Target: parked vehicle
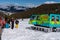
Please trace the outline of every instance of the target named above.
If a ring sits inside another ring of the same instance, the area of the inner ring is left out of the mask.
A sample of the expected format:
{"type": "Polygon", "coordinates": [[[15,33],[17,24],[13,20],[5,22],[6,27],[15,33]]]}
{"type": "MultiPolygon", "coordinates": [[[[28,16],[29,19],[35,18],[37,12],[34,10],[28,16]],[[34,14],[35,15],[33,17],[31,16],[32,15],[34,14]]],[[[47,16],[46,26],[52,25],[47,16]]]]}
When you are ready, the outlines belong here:
{"type": "Polygon", "coordinates": [[[36,26],[48,27],[51,28],[60,28],[60,14],[49,13],[51,14],[46,14],[36,15],[32,15],[30,18],[29,24],[32,24],[36,26]]]}

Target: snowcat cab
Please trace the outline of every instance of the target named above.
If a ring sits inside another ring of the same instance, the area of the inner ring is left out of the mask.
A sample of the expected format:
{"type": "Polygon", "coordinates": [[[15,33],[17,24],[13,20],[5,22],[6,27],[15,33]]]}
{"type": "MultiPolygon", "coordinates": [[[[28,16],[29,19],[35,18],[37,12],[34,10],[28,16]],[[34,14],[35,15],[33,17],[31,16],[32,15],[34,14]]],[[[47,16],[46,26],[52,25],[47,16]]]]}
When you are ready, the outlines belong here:
{"type": "Polygon", "coordinates": [[[37,20],[39,19],[39,15],[32,15],[30,18],[29,24],[37,25],[37,20]]]}

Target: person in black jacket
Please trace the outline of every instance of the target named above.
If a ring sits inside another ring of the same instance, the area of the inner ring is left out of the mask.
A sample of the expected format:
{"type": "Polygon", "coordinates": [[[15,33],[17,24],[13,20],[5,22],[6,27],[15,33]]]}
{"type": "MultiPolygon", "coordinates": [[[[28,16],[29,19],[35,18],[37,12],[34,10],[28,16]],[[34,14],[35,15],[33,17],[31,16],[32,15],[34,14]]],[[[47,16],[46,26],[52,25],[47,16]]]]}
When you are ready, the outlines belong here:
{"type": "Polygon", "coordinates": [[[12,30],[14,27],[14,19],[12,17],[11,21],[11,25],[12,23],[11,28],[12,30]]]}

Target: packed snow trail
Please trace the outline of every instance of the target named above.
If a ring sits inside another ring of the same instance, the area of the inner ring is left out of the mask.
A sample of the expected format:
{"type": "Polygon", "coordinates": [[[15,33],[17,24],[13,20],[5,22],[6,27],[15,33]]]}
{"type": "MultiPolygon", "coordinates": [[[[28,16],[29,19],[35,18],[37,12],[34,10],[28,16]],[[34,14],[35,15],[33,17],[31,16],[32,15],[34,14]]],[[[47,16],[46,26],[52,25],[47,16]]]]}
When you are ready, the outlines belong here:
{"type": "Polygon", "coordinates": [[[28,29],[25,28],[28,27],[33,26],[29,24],[28,23],[29,19],[24,19],[23,22],[20,18],[19,23],[19,28],[16,29],[15,27],[13,30],[10,28],[6,29],[6,27],[3,31],[2,36],[2,40],[60,40],[60,32],[55,32],[47,33],[39,31],[32,30],[28,29]]]}

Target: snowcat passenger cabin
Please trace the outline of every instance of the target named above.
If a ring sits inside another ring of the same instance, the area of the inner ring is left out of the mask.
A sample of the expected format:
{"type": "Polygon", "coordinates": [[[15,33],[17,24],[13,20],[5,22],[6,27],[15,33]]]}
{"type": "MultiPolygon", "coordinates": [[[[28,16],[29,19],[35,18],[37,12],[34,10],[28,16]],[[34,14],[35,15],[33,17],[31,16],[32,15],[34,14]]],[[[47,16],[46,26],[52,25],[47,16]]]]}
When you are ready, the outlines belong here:
{"type": "Polygon", "coordinates": [[[52,28],[60,28],[60,15],[56,14],[50,14],[50,22],[49,26],[52,28]]]}

